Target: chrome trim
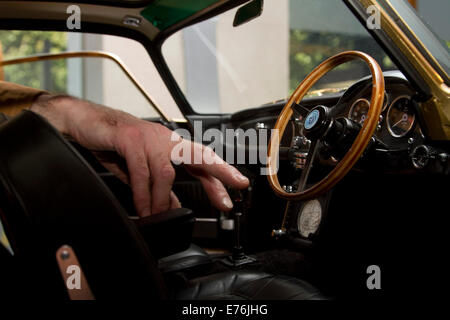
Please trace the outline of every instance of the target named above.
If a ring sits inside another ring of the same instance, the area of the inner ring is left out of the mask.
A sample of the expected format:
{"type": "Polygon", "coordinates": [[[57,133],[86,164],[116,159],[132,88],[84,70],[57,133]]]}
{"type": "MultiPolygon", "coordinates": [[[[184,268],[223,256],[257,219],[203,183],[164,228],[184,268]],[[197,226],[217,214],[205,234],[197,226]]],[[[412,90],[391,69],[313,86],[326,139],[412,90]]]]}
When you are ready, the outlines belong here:
{"type": "Polygon", "coordinates": [[[359,98],[361,99],[357,99],[351,106],[348,114],[348,118],[353,121],[356,121],[352,118],[351,114],[353,113],[353,110],[356,104],[361,101],[365,101],[367,104],[368,108],[370,108],[370,103],[367,99],[363,98],[359,98]]]}
{"type": "Polygon", "coordinates": [[[195,221],[198,222],[214,222],[214,223],[218,221],[218,219],[216,218],[195,218],[195,221]]]}
{"type": "Polygon", "coordinates": [[[393,100],[388,109],[386,116],[386,120],[387,128],[390,134],[395,138],[400,138],[406,136],[411,130],[413,128],[416,121],[416,116],[414,112],[413,114],[413,121],[411,124],[411,125],[406,132],[400,135],[398,135],[393,132],[389,122],[389,114],[393,105],[399,100],[403,98],[411,99],[411,97],[407,95],[403,95],[399,96],[393,100]]]}
{"type": "Polygon", "coordinates": [[[142,19],[138,17],[130,16],[125,16],[123,20],[123,24],[135,27],[140,27],[142,19]]]}
{"type": "Polygon", "coordinates": [[[425,168],[429,163],[431,156],[432,151],[431,150],[428,146],[424,145],[419,145],[414,148],[411,154],[411,161],[415,169],[419,169],[420,170],[425,168]],[[421,159],[417,156],[419,151],[423,151],[423,162],[420,162],[421,159]]]}
{"type": "Polygon", "coordinates": [[[381,112],[382,114],[385,111],[388,105],[389,99],[389,97],[386,91],[384,93],[384,99],[383,106],[381,112]]]}
{"type": "Polygon", "coordinates": [[[273,229],[271,235],[271,237],[278,238],[285,236],[287,233],[285,229],[273,229]]]}

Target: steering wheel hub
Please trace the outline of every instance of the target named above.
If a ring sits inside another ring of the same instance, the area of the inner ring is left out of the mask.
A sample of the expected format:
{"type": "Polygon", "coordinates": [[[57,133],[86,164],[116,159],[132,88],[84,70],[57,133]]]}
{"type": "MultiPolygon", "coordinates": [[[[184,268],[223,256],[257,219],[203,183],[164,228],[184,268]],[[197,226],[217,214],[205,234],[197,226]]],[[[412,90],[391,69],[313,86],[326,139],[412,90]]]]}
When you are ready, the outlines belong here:
{"type": "Polygon", "coordinates": [[[320,118],[320,114],[318,110],[313,110],[307,115],[304,126],[306,130],[310,130],[314,128],[314,126],[318,123],[320,118]]]}
{"type": "Polygon", "coordinates": [[[330,126],[331,120],[329,114],[329,110],[326,106],[320,105],[310,111],[306,117],[304,123],[304,134],[309,140],[320,138],[325,134],[330,126]]]}

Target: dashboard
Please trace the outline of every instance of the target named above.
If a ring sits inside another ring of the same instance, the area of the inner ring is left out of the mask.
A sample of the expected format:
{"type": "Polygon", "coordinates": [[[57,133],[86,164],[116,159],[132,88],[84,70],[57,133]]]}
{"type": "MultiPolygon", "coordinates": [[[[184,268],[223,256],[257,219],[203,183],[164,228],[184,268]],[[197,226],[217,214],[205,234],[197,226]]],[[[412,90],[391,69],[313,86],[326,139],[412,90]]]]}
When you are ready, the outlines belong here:
{"type": "MultiPolygon", "coordinates": [[[[419,111],[415,98],[416,93],[408,81],[399,71],[385,72],[385,89],[383,105],[377,128],[374,133],[372,146],[369,154],[369,146],[364,157],[355,166],[356,171],[370,172],[376,176],[377,172],[401,174],[430,173],[444,176],[450,174],[449,155],[444,151],[428,144],[421,127],[419,111]]],[[[287,207],[283,207],[279,210],[283,211],[283,224],[280,229],[273,230],[272,236],[280,237],[286,234],[294,241],[302,247],[310,245],[319,234],[322,225],[327,215],[332,191],[318,198],[307,201],[292,201],[287,203],[287,207]]],[[[372,90],[371,78],[367,77],[356,82],[344,92],[328,96],[309,98],[304,99],[301,103],[306,109],[311,109],[319,105],[324,105],[331,109],[334,118],[344,117],[362,125],[366,119],[372,90]]],[[[246,130],[250,128],[273,128],[276,120],[285,101],[234,114],[225,126],[246,130]]],[[[293,117],[282,138],[281,145],[292,145],[291,141],[302,136],[303,119],[293,117]]],[[[291,187],[296,176],[301,176],[293,164],[290,171],[285,172],[287,179],[283,181],[282,164],[279,173],[280,183],[287,188],[291,187]]],[[[244,148],[252,148],[247,144],[244,148]]]]}
{"type": "MultiPolygon", "coordinates": [[[[414,100],[415,92],[407,81],[400,72],[389,72],[385,74],[385,89],[383,106],[379,121],[374,136],[388,148],[398,150],[403,149],[407,149],[412,145],[424,142],[424,136],[421,129],[414,100]]],[[[372,89],[370,79],[365,79],[356,83],[345,92],[338,103],[335,107],[336,116],[346,117],[361,125],[364,123],[369,109],[372,89]]]]}
{"type": "MultiPolygon", "coordinates": [[[[372,160],[376,161],[375,166],[372,162],[365,168],[396,171],[425,167],[419,163],[414,163],[410,157],[413,150],[425,144],[425,138],[421,128],[414,97],[416,93],[404,76],[398,71],[385,72],[385,89],[383,107],[373,138],[377,141],[374,147],[376,151],[372,160]]],[[[347,118],[360,125],[364,123],[368,111],[372,88],[371,78],[367,77],[356,82],[343,93],[318,97],[306,98],[300,103],[307,109],[311,109],[319,105],[324,105],[330,109],[334,118],[347,118]]],[[[243,111],[233,115],[230,122],[224,124],[223,130],[230,128],[238,128],[243,130],[264,128],[265,129],[273,128],[279,113],[286,101],[282,101],[273,105],[243,111]]],[[[291,147],[294,140],[302,141],[303,119],[292,117],[291,124],[287,126],[281,141],[281,146],[291,147]]],[[[239,146],[237,143],[236,148],[244,148],[248,151],[256,147],[248,144],[239,146]]]]}

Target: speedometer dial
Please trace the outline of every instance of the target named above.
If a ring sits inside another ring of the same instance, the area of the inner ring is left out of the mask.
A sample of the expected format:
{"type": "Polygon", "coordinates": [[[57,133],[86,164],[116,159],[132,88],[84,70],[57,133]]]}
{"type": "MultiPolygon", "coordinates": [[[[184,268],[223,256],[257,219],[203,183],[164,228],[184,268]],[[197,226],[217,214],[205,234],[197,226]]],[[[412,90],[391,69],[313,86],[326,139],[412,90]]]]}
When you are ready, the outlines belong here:
{"type": "Polygon", "coordinates": [[[314,234],[318,230],[322,217],[322,208],[320,202],[317,200],[312,200],[305,203],[302,207],[299,213],[297,223],[298,230],[301,236],[307,238],[310,234],[314,234]]]}
{"type": "Polygon", "coordinates": [[[348,117],[352,120],[362,125],[367,117],[370,105],[369,101],[365,99],[358,99],[352,106],[349,113],[348,117]]]}
{"type": "Polygon", "coordinates": [[[391,135],[395,137],[402,137],[409,133],[413,126],[415,121],[415,114],[412,107],[410,98],[406,96],[402,96],[395,99],[389,108],[387,115],[387,119],[388,129],[391,135]]]}

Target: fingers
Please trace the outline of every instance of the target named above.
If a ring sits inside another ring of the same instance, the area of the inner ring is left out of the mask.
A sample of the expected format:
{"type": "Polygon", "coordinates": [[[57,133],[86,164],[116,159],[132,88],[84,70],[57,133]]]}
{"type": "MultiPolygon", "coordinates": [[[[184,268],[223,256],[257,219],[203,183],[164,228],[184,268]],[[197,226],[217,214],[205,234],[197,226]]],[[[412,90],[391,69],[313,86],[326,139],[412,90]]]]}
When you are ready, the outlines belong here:
{"type": "Polygon", "coordinates": [[[233,208],[233,204],[225,188],[221,182],[216,178],[211,176],[207,177],[199,177],[200,180],[212,204],[218,209],[224,211],[229,211],[233,208]]]}
{"type": "Polygon", "coordinates": [[[181,208],[181,204],[178,198],[172,190],[170,193],[170,209],[174,209],[181,208]]]}
{"type": "Polygon", "coordinates": [[[130,148],[131,152],[128,154],[124,154],[127,161],[128,170],[130,178],[130,184],[133,191],[133,198],[137,213],[141,217],[148,217],[151,213],[151,206],[150,183],[150,174],[145,154],[143,148],[130,148]]]}
{"type": "Polygon", "coordinates": [[[187,168],[188,172],[195,177],[199,179],[202,184],[207,195],[213,205],[218,209],[224,211],[228,211],[232,209],[233,205],[231,200],[224,186],[221,181],[214,177],[205,173],[200,171],[196,171],[191,168],[187,168]]]}
{"type": "Polygon", "coordinates": [[[152,203],[151,210],[152,214],[158,213],[169,209],[171,205],[171,191],[174,179],[175,179],[175,171],[168,159],[164,160],[163,158],[160,159],[154,159],[150,162],[152,178],[153,185],[152,186],[152,203]]]}
{"type": "Polygon", "coordinates": [[[175,175],[175,171],[167,157],[161,156],[157,156],[145,153],[145,148],[140,147],[130,147],[129,150],[134,150],[125,155],[127,162],[130,184],[133,191],[133,197],[135,206],[139,216],[144,217],[167,210],[171,208],[172,198],[174,202],[174,206],[179,206],[179,200],[170,195],[175,175]]]}
{"type": "Polygon", "coordinates": [[[185,164],[194,175],[204,175],[200,173],[205,173],[215,177],[221,181],[226,185],[233,188],[238,189],[243,189],[249,186],[249,180],[243,175],[235,168],[227,163],[209,148],[198,144],[194,144],[194,150],[200,148],[203,156],[201,164],[185,164]]]}
{"type": "Polygon", "coordinates": [[[180,208],[181,206],[179,199],[171,190],[175,176],[175,171],[170,162],[165,163],[158,161],[154,161],[153,168],[150,172],[144,153],[138,153],[129,158],[128,162],[128,168],[135,206],[139,216],[144,217],[171,209],[180,208]]]}

